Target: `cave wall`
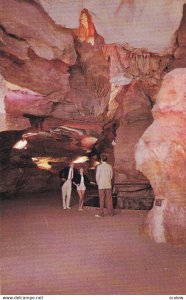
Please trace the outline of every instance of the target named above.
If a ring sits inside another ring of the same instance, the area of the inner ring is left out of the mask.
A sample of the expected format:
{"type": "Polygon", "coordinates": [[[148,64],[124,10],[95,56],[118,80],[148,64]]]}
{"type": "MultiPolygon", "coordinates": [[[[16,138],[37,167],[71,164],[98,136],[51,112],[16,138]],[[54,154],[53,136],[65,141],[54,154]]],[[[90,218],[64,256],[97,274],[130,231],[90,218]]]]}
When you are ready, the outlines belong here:
{"type": "Polygon", "coordinates": [[[180,25],[177,32],[177,47],[176,47],[174,52],[173,53],[174,59],[172,63],[172,69],[177,68],[181,68],[186,66],[186,33],[185,29],[186,25],[186,4],[184,4],[183,9],[183,14],[180,25]]]}
{"type": "Polygon", "coordinates": [[[148,180],[143,174],[136,170],[135,160],[134,156],[135,150],[135,146],[141,136],[147,127],[152,123],[151,104],[148,98],[144,92],[143,87],[139,81],[135,81],[128,87],[127,91],[124,91],[118,96],[120,105],[116,113],[120,115],[120,125],[116,132],[116,136],[115,140],[116,144],[114,147],[115,167],[115,186],[118,196],[119,205],[124,208],[143,209],[149,209],[152,207],[153,197],[153,193],[148,180]]]}

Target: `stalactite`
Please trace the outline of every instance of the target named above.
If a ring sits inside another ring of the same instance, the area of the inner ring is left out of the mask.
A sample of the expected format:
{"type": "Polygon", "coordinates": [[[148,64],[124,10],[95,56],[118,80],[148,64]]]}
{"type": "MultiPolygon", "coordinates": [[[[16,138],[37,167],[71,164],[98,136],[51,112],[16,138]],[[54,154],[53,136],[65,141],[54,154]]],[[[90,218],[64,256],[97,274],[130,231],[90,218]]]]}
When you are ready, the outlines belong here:
{"type": "Polygon", "coordinates": [[[103,48],[103,53],[106,59],[110,58],[110,76],[111,78],[117,75],[121,74],[131,76],[135,79],[147,79],[155,76],[156,80],[158,80],[162,78],[164,74],[164,71],[168,65],[171,59],[171,55],[160,56],[159,54],[149,52],[143,49],[133,49],[127,45],[127,49],[125,46],[118,46],[114,45],[105,45],[103,48]]]}

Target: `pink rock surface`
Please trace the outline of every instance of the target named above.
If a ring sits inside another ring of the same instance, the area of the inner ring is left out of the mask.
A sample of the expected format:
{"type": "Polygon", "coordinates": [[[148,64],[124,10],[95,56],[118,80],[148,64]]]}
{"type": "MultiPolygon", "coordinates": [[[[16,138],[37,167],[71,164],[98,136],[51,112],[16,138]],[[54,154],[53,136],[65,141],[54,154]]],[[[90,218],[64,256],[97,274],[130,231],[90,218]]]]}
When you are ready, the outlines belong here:
{"type": "Polygon", "coordinates": [[[173,243],[179,243],[186,242],[186,184],[186,171],[185,167],[186,163],[186,78],[186,69],[176,69],[165,76],[158,97],[157,102],[152,111],[153,112],[154,122],[145,132],[137,144],[136,153],[136,163],[137,169],[143,172],[150,181],[155,193],[155,200],[153,209],[149,213],[146,222],[145,229],[151,237],[158,242],[169,241],[173,243]]]}
{"type": "Polygon", "coordinates": [[[32,1],[32,3],[27,1],[25,2],[21,1],[9,0],[8,2],[5,0],[0,1],[0,16],[2,20],[2,25],[6,32],[14,35],[21,41],[25,41],[33,50],[37,55],[43,58],[48,59],[54,59],[58,58],[68,64],[74,64],[76,60],[76,55],[72,35],[63,28],[58,28],[53,21],[41,8],[32,1]]]}
{"type": "Polygon", "coordinates": [[[28,51],[29,46],[27,42],[26,44],[26,41],[21,40],[13,38],[13,37],[7,35],[5,32],[1,31],[0,34],[1,42],[3,43],[1,47],[1,51],[2,50],[8,53],[17,57],[22,60],[28,60],[29,58],[27,53],[28,51]]]}
{"type": "Polygon", "coordinates": [[[52,103],[48,101],[49,102],[46,101],[42,95],[35,93],[30,94],[26,92],[22,91],[17,91],[9,90],[6,95],[5,102],[6,112],[15,116],[21,116],[25,113],[38,116],[41,115],[47,115],[51,112],[52,108],[52,103]]]}
{"type": "Polygon", "coordinates": [[[7,92],[6,84],[3,77],[2,77],[0,73],[0,111],[1,113],[5,113],[4,100],[5,96],[7,92]]]}
{"type": "Polygon", "coordinates": [[[57,91],[61,90],[61,98],[69,91],[69,84],[68,80],[69,76],[68,70],[69,66],[74,64],[77,58],[74,46],[74,42],[72,34],[70,31],[56,25],[50,17],[46,14],[42,8],[32,1],[32,2],[17,1],[13,0],[8,1],[2,0],[0,3],[0,16],[1,20],[0,40],[1,42],[0,71],[5,79],[20,86],[29,88],[40,93],[47,95],[57,91]]]}
{"type": "Polygon", "coordinates": [[[4,53],[0,56],[0,70],[5,79],[22,87],[25,87],[42,94],[47,95],[57,91],[61,90],[61,97],[65,95],[69,90],[69,83],[68,79],[70,74],[67,72],[68,66],[58,59],[50,61],[36,56],[34,52],[30,49],[29,54],[30,59],[26,61],[23,61],[4,53]]]}

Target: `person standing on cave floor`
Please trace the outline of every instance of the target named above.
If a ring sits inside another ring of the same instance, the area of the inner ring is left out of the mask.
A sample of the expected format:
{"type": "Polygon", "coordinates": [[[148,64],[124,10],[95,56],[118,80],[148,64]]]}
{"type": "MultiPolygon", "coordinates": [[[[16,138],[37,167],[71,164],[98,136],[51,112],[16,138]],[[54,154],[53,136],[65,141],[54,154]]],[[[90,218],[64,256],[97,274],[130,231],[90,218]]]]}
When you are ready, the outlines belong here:
{"type": "Polygon", "coordinates": [[[76,177],[73,183],[76,185],[78,194],[79,196],[79,206],[78,210],[80,211],[84,211],[83,210],[84,197],[86,189],[89,184],[95,184],[94,182],[90,182],[86,174],[84,174],[84,169],[82,168],[80,168],[78,176],[76,177]]]}
{"type": "Polygon", "coordinates": [[[78,171],[75,167],[74,169],[74,164],[72,160],[71,160],[68,167],[66,167],[59,172],[59,176],[61,179],[62,186],[61,188],[62,194],[63,208],[64,210],[69,209],[71,209],[70,205],[72,189],[72,182],[74,182],[75,181],[77,176],[78,176],[78,171]]]}
{"type": "Polygon", "coordinates": [[[113,216],[114,215],[112,199],[112,186],[113,170],[111,165],[107,163],[107,156],[104,154],[102,154],[101,157],[101,164],[97,166],[96,173],[96,181],[98,185],[99,199],[100,205],[100,209],[99,214],[96,214],[95,217],[103,217],[104,215],[104,207],[105,197],[106,199],[107,208],[109,215],[113,216]]]}

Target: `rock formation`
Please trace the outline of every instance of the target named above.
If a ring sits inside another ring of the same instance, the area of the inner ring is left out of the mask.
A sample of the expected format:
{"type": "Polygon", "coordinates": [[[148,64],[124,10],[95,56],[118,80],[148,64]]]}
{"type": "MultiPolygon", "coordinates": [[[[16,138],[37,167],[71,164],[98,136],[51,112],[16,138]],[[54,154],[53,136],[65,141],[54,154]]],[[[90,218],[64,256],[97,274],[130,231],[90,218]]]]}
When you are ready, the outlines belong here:
{"type": "Polygon", "coordinates": [[[174,70],[165,76],[159,93],[157,101],[152,111],[154,119],[153,123],[144,133],[137,144],[136,155],[136,165],[138,170],[142,171],[145,176],[149,179],[155,194],[154,208],[148,213],[145,224],[145,230],[155,241],[160,242],[168,241],[176,244],[186,242],[186,172],[185,168],[186,160],[186,75],[186,68],[174,70]]]}
{"type": "Polygon", "coordinates": [[[148,180],[141,174],[136,169],[134,156],[135,150],[135,146],[141,136],[147,127],[152,123],[151,104],[147,96],[144,92],[143,88],[139,81],[133,81],[133,83],[122,93],[118,96],[119,108],[117,113],[121,115],[120,120],[120,125],[116,132],[116,136],[115,140],[116,144],[114,147],[115,167],[115,185],[120,203],[121,207],[138,209],[151,208],[153,200],[153,194],[148,180]]]}

